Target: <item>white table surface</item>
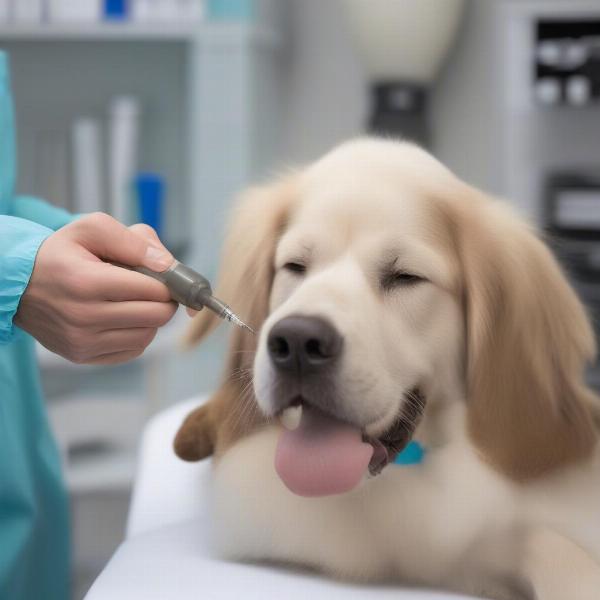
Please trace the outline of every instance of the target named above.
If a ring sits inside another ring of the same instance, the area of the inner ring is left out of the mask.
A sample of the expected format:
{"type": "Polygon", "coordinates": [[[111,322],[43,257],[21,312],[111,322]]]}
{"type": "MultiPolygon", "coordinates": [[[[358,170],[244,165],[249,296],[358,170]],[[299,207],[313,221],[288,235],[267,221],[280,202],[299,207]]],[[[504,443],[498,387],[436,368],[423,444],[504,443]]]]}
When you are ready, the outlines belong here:
{"type": "Polygon", "coordinates": [[[266,565],[231,563],[212,557],[206,545],[206,524],[201,518],[190,521],[170,525],[132,537],[124,542],[89,592],[85,600],[237,600],[241,597],[245,600],[386,600],[465,600],[464,596],[401,588],[397,586],[379,586],[347,584],[306,572],[266,565]]]}

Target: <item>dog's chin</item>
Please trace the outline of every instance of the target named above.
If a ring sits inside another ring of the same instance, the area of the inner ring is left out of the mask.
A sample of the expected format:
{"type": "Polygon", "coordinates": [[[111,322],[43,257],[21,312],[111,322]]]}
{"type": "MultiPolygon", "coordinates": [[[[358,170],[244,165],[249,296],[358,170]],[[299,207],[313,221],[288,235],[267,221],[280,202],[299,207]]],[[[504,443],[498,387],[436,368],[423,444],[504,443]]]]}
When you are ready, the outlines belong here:
{"type": "Polygon", "coordinates": [[[278,411],[275,416],[279,418],[284,428],[293,431],[300,427],[302,419],[311,419],[310,415],[321,414],[327,419],[338,422],[340,426],[352,428],[359,432],[362,442],[372,447],[372,453],[368,465],[368,473],[372,476],[376,476],[402,452],[410,442],[421,419],[425,405],[425,399],[418,389],[414,389],[404,394],[399,408],[381,419],[366,425],[356,423],[335,411],[324,408],[321,401],[317,405],[309,399],[298,393],[288,404],[287,408],[278,411]]]}
{"type": "Polygon", "coordinates": [[[369,471],[371,475],[377,475],[402,452],[411,441],[423,414],[426,402],[424,395],[416,388],[404,394],[399,410],[394,417],[392,424],[384,428],[382,433],[378,435],[364,435],[364,439],[374,447],[372,459],[369,464],[369,471]]]}

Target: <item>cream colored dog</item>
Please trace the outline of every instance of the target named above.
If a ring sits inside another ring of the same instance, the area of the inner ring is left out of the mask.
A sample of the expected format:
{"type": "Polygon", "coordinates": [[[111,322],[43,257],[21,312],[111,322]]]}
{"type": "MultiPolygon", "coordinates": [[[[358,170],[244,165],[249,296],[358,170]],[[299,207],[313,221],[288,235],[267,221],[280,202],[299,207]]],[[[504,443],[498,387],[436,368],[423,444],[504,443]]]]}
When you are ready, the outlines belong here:
{"type": "MultiPolygon", "coordinates": [[[[408,143],[363,139],[342,145],[311,166],[269,186],[250,191],[238,206],[226,247],[220,292],[260,333],[257,340],[241,330],[234,332],[226,379],[211,401],[188,416],[175,441],[176,452],[187,461],[215,454],[214,505],[215,542],[220,553],[233,558],[284,561],[306,565],[340,577],[363,580],[390,579],[476,594],[496,599],[600,600],[600,496],[599,403],[582,379],[585,363],[595,357],[595,342],[584,310],[546,247],[507,206],[466,185],[424,151],[408,143]],[[410,466],[387,465],[412,438],[426,450],[424,462],[410,466]]],[[[215,327],[218,320],[206,311],[197,317],[189,339],[195,342],[215,327]]]]}

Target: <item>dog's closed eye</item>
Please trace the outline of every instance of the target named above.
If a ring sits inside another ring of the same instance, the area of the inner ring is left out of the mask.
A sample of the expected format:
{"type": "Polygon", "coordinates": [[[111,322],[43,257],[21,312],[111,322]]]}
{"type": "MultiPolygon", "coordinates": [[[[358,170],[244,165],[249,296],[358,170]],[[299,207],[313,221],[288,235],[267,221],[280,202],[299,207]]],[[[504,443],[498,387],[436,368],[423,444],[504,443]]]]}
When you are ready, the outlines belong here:
{"type": "Polygon", "coordinates": [[[282,268],[286,271],[296,274],[302,274],[306,272],[306,265],[299,262],[290,261],[285,263],[282,268]]]}
{"type": "Polygon", "coordinates": [[[395,272],[385,273],[381,279],[381,286],[384,291],[388,291],[400,287],[404,287],[413,286],[427,281],[427,279],[416,274],[406,271],[393,271],[395,272]]]}

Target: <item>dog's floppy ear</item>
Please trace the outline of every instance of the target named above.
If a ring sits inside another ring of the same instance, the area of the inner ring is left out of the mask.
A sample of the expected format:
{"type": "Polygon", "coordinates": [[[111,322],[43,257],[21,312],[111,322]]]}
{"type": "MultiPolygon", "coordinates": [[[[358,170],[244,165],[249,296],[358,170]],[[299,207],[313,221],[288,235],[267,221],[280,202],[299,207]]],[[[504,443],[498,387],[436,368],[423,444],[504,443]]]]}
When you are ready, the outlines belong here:
{"type": "MultiPolygon", "coordinates": [[[[295,178],[291,176],[273,184],[251,189],[243,194],[234,211],[223,251],[220,277],[215,290],[216,296],[230,304],[235,312],[258,333],[268,313],[270,291],[274,274],[274,255],[277,242],[284,228],[296,193],[295,178]]],[[[175,451],[180,458],[190,461],[199,460],[223,449],[252,430],[262,419],[252,396],[249,374],[258,337],[240,328],[232,328],[229,354],[223,384],[208,403],[190,413],[180,428],[174,443],[175,451]]],[[[222,321],[212,312],[204,309],[193,320],[185,341],[188,346],[198,343],[222,321]]]]}
{"type": "Polygon", "coordinates": [[[467,344],[467,386],[469,434],[487,461],[512,478],[520,481],[541,475],[590,456],[597,438],[591,414],[595,397],[583,382],[585,364],[596,356],[595,341],[588,319],[580,302],[548,249],[529,228],[504,205],[474,192],[473,196],[456,221],[459,254],[462,265],[467,344]]]}
{"type": "MultiPolygon", "coordinates": [[[[294,187],[291,180],[285,179],[270,185],[252,188],[242,194],[233,212],[222,255],[220,274],[215,291],[216,296],[230,304],[236,313],[257,332],[267,315],[270,289],[273,276],[273,259],[277,240],[285,224],[290,206],[294,196],[294,187]]],[[[185,338],[186,345],[190,346],[200,342],[208,334],[217,327],[221,321],[212,311],[203,310],[194,319],[185,338]]]]}

